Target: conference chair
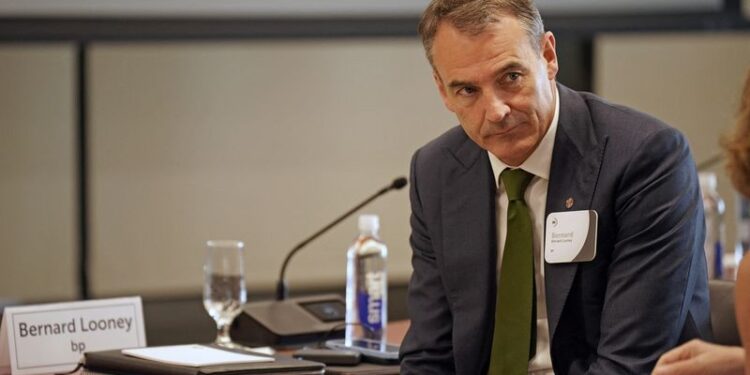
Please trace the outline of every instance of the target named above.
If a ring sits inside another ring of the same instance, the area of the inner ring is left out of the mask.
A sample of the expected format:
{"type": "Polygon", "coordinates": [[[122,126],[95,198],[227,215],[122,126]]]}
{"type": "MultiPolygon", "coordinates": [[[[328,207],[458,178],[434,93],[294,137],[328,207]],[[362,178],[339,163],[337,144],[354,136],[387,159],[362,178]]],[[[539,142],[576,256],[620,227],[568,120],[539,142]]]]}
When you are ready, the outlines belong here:
{"type": "Polygon", "coordinates": [[[709,284],[711,320],[714,338],[713,342],[718,344],[740,346],[741,342],[737,326],[735,312],[734,293],[735,285],[734,281],[716,280],[710,280],[709,284]]]}

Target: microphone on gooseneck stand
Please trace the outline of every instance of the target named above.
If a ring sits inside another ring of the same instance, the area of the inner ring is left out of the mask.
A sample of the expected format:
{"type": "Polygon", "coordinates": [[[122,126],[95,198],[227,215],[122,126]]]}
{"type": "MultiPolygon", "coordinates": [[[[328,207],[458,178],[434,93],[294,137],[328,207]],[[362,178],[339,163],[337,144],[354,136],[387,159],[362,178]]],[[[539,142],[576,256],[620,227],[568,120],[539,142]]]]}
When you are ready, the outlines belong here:
{"type": "Polygon", "coordinates": [[[280,301],[288,298],[288,288],[285,281],[285,272],[291,258],[295,254],[301,249],[314,240],[366,205],[379,197],[392,190],[398,190],[407,185],[407,179],[404,177],[400,177],[393,180],[390,185],[384,187],[374,194],[339,217],[329,224],[295,246],[287,255],[284,261],[281,269],[276,291],[276,299],[280,301]]]}
{"type": "Polygon", "coordinates": [[[288,298],[288,290],[285,280],[285,272],[292,256],[311,242],[372,201],[392,190],[398,190],[407,185],[407,178],[399,177],[303,241],[290,250],[282,265],[277,284],[275,300],[249,303],[244,306],[243,311],[234,321],[231,328],[231,336],[233,340],[252,346],[292,346],[319,341],[325,338],[343,338],[345,314],[345,304],[341,296],[334,294],[294,298],[288,298]]]}

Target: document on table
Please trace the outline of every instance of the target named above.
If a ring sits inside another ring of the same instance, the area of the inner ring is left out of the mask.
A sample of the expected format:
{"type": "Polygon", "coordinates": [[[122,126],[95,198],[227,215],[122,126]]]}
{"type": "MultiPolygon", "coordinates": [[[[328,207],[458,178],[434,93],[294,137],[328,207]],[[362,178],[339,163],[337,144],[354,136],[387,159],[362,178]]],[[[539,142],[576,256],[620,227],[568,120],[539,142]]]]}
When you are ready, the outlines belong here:
{"type": "Polygon", "coordinates": [[[121,352],[126,355],[143,359],[177,365],[196,367],[215,365],[266,362],[273,362],[275,358],[269,357],[238,353],[197,344],[190,344],[188,345],[183,345],[152,347],[131,349],[125,349],[121,352]]]}

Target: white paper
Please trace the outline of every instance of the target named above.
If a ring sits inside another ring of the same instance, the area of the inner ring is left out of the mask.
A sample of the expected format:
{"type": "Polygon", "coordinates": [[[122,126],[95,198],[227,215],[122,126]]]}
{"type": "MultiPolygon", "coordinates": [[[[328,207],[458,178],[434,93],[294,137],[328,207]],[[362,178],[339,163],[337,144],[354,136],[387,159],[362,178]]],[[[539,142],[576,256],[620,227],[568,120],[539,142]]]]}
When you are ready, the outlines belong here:
{"type": "Polygon", "coordinates": [[[276,354],[276,350],[269,346],[264,346],[262,347],[250,347],[249,350],[250,350],[257,353],[269,355],[269,356],[272,355],[276,354]]]}
{"type": "Polygon", "coordinates": [[[194,344],[184,345],[166,346],[145,348],[129,349],[122,350],[123,354],[144,359],[171,364],[196,367],[213,365],[230,364],[264,362],[273,362],[275,358],[236,353],[201,345],[194,344]]]}

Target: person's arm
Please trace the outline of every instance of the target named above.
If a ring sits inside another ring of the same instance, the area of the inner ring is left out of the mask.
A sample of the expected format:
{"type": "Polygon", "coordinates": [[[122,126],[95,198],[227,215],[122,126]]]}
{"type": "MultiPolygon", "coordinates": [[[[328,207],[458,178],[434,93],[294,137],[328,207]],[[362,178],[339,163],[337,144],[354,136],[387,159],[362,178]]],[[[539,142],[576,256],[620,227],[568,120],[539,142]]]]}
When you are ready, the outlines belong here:
{"type": "Polygon", "coordinates": [[[408,306],[411,323],[400,349],[401,374],[427,374],[454,373],[452,345],[452,318],[442,284],[442,280],[432,246],[429,230],[424,219],[424,213],[420,196],[418,151],[412,159],[410,178],[410,196],[412,211],[410,220],[412,230],[410,241],[413,253],[412,258],[413,273],[409,284],[408,306]]]}
{"type": "Polygon", "coordinates": [[[725,346],[708,343],[700,340],[692,340],[662,355],[657,363],[652,375],[704,375],[708,374],[717,375],[740,375],[744,374],[745,353],[743,348],[734,346],[725,346]]]}
{"type": "MultiPolygon", "coordinates": [[[[651,372],[660,354],[675,346],[680,338],[684,326],[698,326],[708,318],[708,303],[698,317],[692,317],[689,310],[696,284],[707,294],[706,267],[703,251],[704,223],[700,193],[694,164],[685,138],[674,129],[663,129],[648,136],[625,168],[614,197],[616,218],[618,227],[609,266],[606,289],[602,307],[599,344],[585,374],[642,374],[651,372]]],[[[581,370],[571,369],[571,373],[581,374],[581,370]]]]}
{"type": "Polygon", "coordinates": [[[738,328],[745,348],[737,347],[716,345],[697,340],[693,340],[674,349],[662,355],[653,371],[653,375],[700,375],[704,374],[725,375],[739,375],[743,374],[750,375],[750,256],[746,256],[740,265],[735,289],[736,313],[738,328]]]}
{"type": "Polygon", "coordinates": [[[750,262],[750,256],[746,256],[739,268],[735,291],[736,313],[738,329],[745,347],[725,346],[707,343],[700,340],[693,340],[674,349],[661,356],[654,370],[652,375],[700,375],[704,374],[723,375],[750,375],[750,313],[750,262]]]}
{"type": "Polygon", "coordinates": [[[745,374],[750,375],[750,254],[746,254],[739,267],[735,290],[735,310],[738,327],[744,348],[745,352],[745,374]]]}

